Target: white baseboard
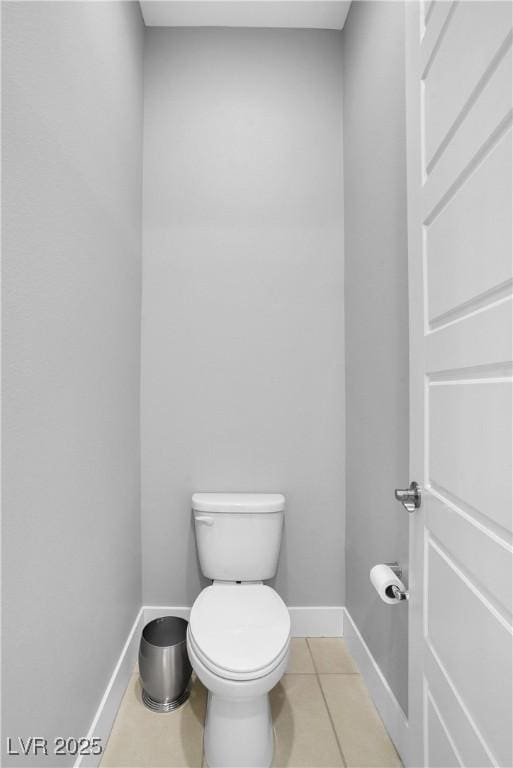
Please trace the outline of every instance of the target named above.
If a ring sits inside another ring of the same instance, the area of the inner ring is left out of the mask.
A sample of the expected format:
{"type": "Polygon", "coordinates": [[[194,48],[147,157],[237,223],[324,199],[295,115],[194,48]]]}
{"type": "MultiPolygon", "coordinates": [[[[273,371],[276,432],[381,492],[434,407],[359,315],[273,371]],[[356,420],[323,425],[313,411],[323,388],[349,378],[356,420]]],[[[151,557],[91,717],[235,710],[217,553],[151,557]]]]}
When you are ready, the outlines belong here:
{"type": "Polygon", "coordinates": [[[355,660],[365,681],[366,686],[390,736],[404,764],[408,766],[408,746],[409,740],[408,721],[379,666],[358,629],[348,610],[344,607],[344,639],[350,653],[355,660]]]}
{"type": "MultiPolygon", "coordinates": [[[[293,637],[340,637],[343,633],[343,620],[344,608],[337,606],[294,606],[289,608],[291,620],[291,633],[293,637]]],[[[170,606],[143,606],[144,624],[155,618],[166,615],[173,615],[188,619],[190,614],[190,608],[183,606],[178,607],[170,606]]]]}
{"type": "MultiPolygon", "coordinates": [[[[144,626],[144,612],[142,607],[138,613],[129,633],[94,717],[87,738],[99,737],[104,750],[105,749],[118,709],[131,677],[138,655],[140,635],[144,626]]],[[[102,755],[97,756],[90,755],[86,756],[79,756],[74,764],[74,768],[97,768],[101,761],[102,755]]]]}
{"type": "Polygon", "coordinates": [[[294,637],[341,637],[343,634],[343,627],[344,611],[343,607],[335,606],[291,606],[289,609],[291,620],[291,635],[294,637]]]}
{"type": "MultiPolygon", "coordinates": [[[[155,606],[147,605],[140,608],[111,676],[88,733],[88,738],[99,737],[104,748],[109,736],[120,704],[130,679],[135,664],[137,660],[140,637],[144,626],[150,621],[161,616],[170,615],[188,619],[190,614],[190,606],[155,606]]],[[[291,619],[291,634],[295,637],[337,637],[343,635],[344,608],[337,606],[289,607],[291,619]]],[[[78,756],[73,768],[97,768],[101,760],[101,756],[78,756]]]]}
{"type": "Polygon", "coordinates": [[[189,620],[190,612],[191,608],[187,606],[160,606],[146,605],[142,608],[144,619],[144,625],[156,618],[169,615],[189,620]]]}

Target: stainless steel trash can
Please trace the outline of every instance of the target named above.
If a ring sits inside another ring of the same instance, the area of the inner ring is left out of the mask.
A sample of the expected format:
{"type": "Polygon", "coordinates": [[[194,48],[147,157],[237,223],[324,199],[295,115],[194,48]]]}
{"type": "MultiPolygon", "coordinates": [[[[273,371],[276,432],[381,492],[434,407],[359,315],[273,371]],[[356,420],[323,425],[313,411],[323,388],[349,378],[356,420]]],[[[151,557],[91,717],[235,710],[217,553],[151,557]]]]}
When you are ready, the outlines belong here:
{"type": "Polygon", "coordinates": [[[143,629],[139,650],[139,670],[143,689],[142,698],[147,707],[156,712],[169,712],[183,704],[189,697],[189,685],[192,669],[187,653],[186,636],[188,621],[177,617],[167,616],[150,621],[143,629]]]}

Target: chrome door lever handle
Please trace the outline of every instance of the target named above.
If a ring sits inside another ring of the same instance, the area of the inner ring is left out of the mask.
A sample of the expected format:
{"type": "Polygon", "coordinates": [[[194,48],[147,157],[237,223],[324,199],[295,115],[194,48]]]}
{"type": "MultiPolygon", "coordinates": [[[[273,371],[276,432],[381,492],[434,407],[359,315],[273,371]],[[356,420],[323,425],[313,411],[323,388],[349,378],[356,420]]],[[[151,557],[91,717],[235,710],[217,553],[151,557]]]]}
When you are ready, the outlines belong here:
{"type": "Polygon", "coordinates": [[[412,481],[408,489],[395,489],[394,496],[405,508],[410,514],[421,506],[421,494],[419,485],[416,481],[412,481]]]}

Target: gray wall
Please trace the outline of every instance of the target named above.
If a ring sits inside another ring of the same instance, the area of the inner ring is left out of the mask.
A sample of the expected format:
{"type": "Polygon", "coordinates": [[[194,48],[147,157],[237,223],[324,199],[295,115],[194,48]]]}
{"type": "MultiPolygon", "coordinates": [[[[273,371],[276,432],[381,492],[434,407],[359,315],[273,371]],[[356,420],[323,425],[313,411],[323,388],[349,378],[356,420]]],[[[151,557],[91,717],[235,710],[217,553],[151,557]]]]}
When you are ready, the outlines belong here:
{"type": "Polygon", "coordinates": [[[344,333],[343,310],[342,51],[340,33],[323,31],[196,29],[146,31],[145,54],[144,199],[143,209],[142,432],[143,591],[146,604],[191,604],[201,586],[191,523],[190,496],[194,490],[282,491],[287,495],[286,532],[276,586],[289,605],[344,604],[344,333]]]}
{"type": "MultiPolygon", "coordinates": [[[[134,3],[3,2],[3,441],[3,736],[85,736],[140,603],[139,436],[138,414],[139,378],[143,30],[138,4],[134,3]]],[[[75,758],[48,758],[47,763],[71,764],[75,758]]]]}
{"type": "Polygon", "coordinates": [[[347,450],[346,543],[346,604],[402,707],[407,709],[407,605],[391,608],[381,603],[369,582],[369,570],[374,563],[398,560],[406,567],[408,560],[408,515],[393,498],[394,487],[408,485],[408,305],[407,272],[404,74],[404,4],[399,2],[357,2],[352,4],[343,34],[345,199],[345,257],[347,450]]]}

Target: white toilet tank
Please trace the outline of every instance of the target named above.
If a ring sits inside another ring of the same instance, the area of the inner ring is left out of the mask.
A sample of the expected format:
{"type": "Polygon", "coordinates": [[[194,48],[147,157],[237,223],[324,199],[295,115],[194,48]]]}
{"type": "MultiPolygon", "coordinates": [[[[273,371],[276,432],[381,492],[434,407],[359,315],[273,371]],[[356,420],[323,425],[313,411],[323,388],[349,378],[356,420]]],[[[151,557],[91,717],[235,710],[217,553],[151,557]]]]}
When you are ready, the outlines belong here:
{"type": "Polygon", "coordinates": [[[272,578],[276,572],[281,540],[285,499],[282,494],[252,493],[194,493],[192,499],[197,547],[202,572],[208,579],[231,581],[262,581],[272,578]]]}

